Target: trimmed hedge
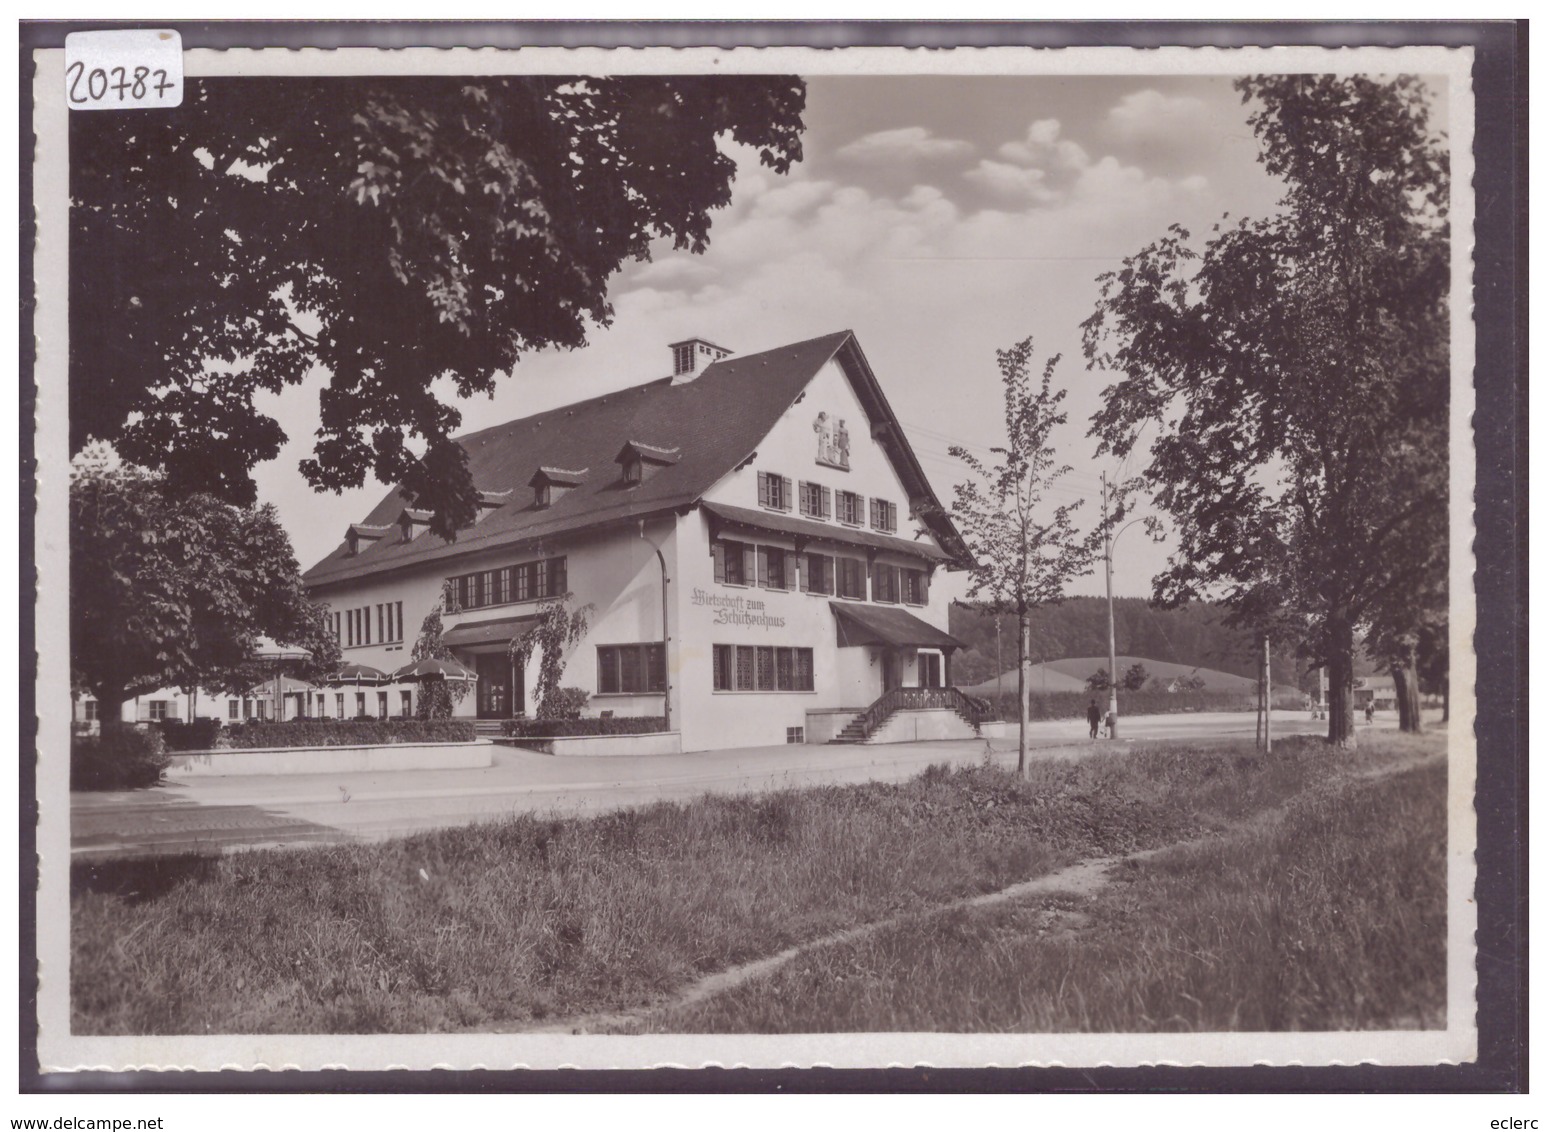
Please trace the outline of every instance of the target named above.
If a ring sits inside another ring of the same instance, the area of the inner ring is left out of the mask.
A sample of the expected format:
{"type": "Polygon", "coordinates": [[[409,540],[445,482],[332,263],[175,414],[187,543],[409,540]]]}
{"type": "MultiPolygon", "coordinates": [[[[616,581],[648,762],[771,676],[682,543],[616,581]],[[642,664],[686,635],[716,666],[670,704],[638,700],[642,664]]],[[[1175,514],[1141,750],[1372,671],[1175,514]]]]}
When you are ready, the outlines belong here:
{"type": "MultiPolygon", "coordinates": [[[[1171,693],[1156,691],[1127,692],[1119,690],[1120,716],[1204,712],[1241,712],[1257,710],[1256,696],[1252,693],[1196,691],[1171,693]]],[[[1088,705],[1094,697],[1105,718],[1109,703],[1109,692],[1055,692],[1044,694],[1034,690],[1030,698],[1030,720],[1084,719],[1088,705]]],[[[1008,681],[1005,694],[997,699],[992,695],[986,698],[992,710],[992,717],[1015,722],[1019,717],[1014,681],[1008,681]]],[[[1305,706],[1301,700],[1276,694],[1274,710],[1301,710],[1305,706]]]]}
{"type": "Polygon", "coordinates": [[[215,748],[222,729],[222,720],[200,717],[191,722],[171,719],[162,721],[157,725],[169,751],[200,751],[215,748]]]}
{"type": "Polygon", "coordinates": [[[666,732],[666,721],[664,717],[652,716],[648,717],[596,717],[576,719],[538,719],[516,718],[502,721],[501,727],[503,736],[518,738],[547,738],[602,735],[627,735],[666,732]]]}
{"type": "Polygon", "coordinates": [[[252,722],[222,729],[217,743],[218,747],[234,749],[355,746],[366,745],[447,742],[471,742],[477,737],[474,722],[465,720],[408,720],[332,721],[315,719],[280,722],[252,722]]]}
{"type": "Polygon", "coordinates": [[[71,743],[71,790],[109,790],[144,788],[158,784],[170,762],[162,734],[154,728],[127,727],[104,736],[74,736],[71,743]]]}

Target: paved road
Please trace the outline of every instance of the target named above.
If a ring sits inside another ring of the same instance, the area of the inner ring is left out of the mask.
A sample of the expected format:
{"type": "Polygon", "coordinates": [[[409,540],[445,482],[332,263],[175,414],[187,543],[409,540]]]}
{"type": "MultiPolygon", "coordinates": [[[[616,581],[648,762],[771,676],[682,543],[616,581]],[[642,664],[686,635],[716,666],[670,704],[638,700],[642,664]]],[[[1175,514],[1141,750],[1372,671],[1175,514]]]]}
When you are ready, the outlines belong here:
{"type": "MultiPolygon", "coordinates": [[[[778,746],[648,757],[555,757],[497,745],[493,766],[481,769],[309,775],[216,777],[181,780],[151,790],[72,794],[72,844],[76,856],[161,854],[377,839],[523,813],[591,813],[654,801],[688,799],[707,792],[742,793],[805,785],[905,780],[933,763],[968,764],[983,760],[987,743],[974,739],[875,746],[778,746]]],[[[1034,723],[1029,738],[1039,757],[1073,757],[1146,739],[1237,738],[1255,734],[1251,712],[1132,717],[1121,722],[1121,741],[1091,744],[1081,721],[1034,723]]],[[[1326,725],[1300,712],[1276,720],[1275,734],[1321,733],[1326,725]]],[[[991,740],[995,761],[1015,764],[1016,738],[991,740]]],[[[1378,719],[1378,729],[1396,723],[1378,719]]]]}

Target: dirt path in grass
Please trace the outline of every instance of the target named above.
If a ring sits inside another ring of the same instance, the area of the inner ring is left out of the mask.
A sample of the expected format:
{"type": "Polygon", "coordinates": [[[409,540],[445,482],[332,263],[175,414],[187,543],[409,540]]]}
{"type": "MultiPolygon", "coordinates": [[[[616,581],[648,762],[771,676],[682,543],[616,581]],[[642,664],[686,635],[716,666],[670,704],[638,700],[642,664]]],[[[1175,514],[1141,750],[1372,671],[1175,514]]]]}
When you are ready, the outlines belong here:
{"type": "MultiPolygon", "coordinates": [[[[1287,802],[1203,837],[1190,839],[1127,854],[1084,860],[1056,871],[987,893],[959,899],[848,928],[785,949],[777,953],[704,976],[674,994],[627,1011],[591,1013],[544,1021],[478,1027],[482,1032],[562,1033],[573,1034],[634,1032],[649,1015],[688,1008],[770,974],[807,952],[861,940],[912,921],[954,911],[984,908],[1033,897],[1056,894],[1090,898],[1108,884],[1113,867],[1134,864],[1165,852],[1200,845],[1237,831],[1278,821],[1286,813],[1287,802]]],[[[1349,777],[1364,780],[1385,777],[1445,758],[1445,754],[1405,756],[1383,765],[1350,772],[1349,777]]]]}

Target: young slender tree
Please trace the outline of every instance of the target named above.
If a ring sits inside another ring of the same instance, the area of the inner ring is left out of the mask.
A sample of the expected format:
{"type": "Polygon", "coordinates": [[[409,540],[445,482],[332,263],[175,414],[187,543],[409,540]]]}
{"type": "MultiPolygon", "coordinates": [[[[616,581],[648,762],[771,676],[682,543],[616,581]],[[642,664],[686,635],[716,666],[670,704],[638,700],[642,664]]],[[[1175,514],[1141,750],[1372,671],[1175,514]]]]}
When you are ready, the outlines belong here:
{"type": "Polygon", "coordinates": [[[1068,582],[1090,571],[1095,550],[1075,529],[1072,517],[1082,501],[1055,505],[1048,500],[1048,492],[1071,468],[1057,464],[1051,434],[1068,419],[1059,408],[1066,391],[1051,387],[1058,356],[1048,359],[1037,384],[1030,376],[1034,340],[1029,337],[996,354],[1003,387],[1005,444],[990,449],[994,461],[986,463],[961,446],[951,446],[950,453],[965,464],[972,478],[956,485],[952,514],[973,558],[968,573],[967,600],[982,610],[1017,616],[1018,705],[1018,773],[1026,773],[1030,686],[1029,677],[1031,613],[1042,606],[1062,600],[1068,582]]]}
{"type": "Polygon", "coordinates": [[[1449,391],[1449,288],[1448,171],[1445,151],[1429,123],[1426,88],[1414,77],[1290,75],[1238,79],[1264,168],[1286,185],[1276,214],[1221,226],[1201,248],[1178,226],[1101,278],[1101,300],[1084,326],[1084,353],[1093,370],[1118,374],[1092,424],[1101,452],[1128,455],[1151,424],[1149,462],[1141,476],[1159,508],[1170,516],[1177,543],[1167,570],[1155,579],[1155,598],[1168,605],[1210,595],[1224,601],[1256,629],[1284,641],[1267,622],[1302,626],[1308,660],[1329,669],[1329,741],[1353,747],[1353,662],[1356,636],[1384,606],[1409,600],[1446,545],[1434,540],[1447,512],[1444,479],[1424,469],[1445,468],[1449,391]]]}

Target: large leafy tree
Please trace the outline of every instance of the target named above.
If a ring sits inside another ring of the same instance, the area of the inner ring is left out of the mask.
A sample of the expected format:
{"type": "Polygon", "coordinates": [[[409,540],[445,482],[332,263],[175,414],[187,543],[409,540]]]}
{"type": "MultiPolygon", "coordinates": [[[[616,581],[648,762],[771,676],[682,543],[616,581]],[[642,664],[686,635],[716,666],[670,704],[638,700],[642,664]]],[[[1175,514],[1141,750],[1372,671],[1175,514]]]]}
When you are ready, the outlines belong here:
{"type": "Polygon", "coordinates": [[[253,652],[260,636],[311,650],[312,660],[296,666],[299,676],[316,675],[336,667],[339,653],[328,626],[327,611],[307,597],[290,543],[272,508],[241,508],[202,493],[173,498],[162,475],[121,462],[105,445],[91,445],[73,460],[70,489],[71,658],[75,684],[97,697],[104,728],[116,728],[125,699],[163,687],[204,687],[228,691],[247,690],[271,674],[253,652]]]}
{"type": "Polygon", "coordinates": [[[1083,501],[1054,505],[1047,494],[1070,469],[1057,463],[1051,436],[1068,418],[1059,407],[1067,391],[1051,387],[1058,356],[1049,358],[1037,383],[1030,377],[1034,343],[1030,337],[996,353],[1003,386],[1005,444],[989,449],[994,460],[985,462],[960,445],[948,450],[965,464],[972,477],[956,485],[951,513],[973,558],[968,570],[967,602],[993,615],[1013,614],[1017,617],[1018,699],[1018,771],[1025,774],[1030,697],[1031,616],[1039,607],[1062,600],[1069,581],[1089,571],[1094,551],[1075,529],[1072,515],[1083,501]]]}
{"type": "Polygon", "coordinates": [[[1262,633],[1297,632],[1312,661],[1329,666],[1331,741],[1353,746],[1352,680],[1355,635],[1384,607],[1401,606],[1444,557],[1446,423],[1448,408],[1448,170],[1444,152],[1430,125],[1424,87],[1413,78],[1295,75],[1238,79],[1264,167],[1286,185],[1278,211],[1266,218],[1219,225],[1201,248],[1178,226],[1101,278],[1101,301],[1084,327],[1085,355],[1093,368],[1118,374],[1092,424],[1102,450],[1127,456],[1151,424],[1153,441],[1142,480],[1176,525],[1177,549],[1155,584],[1155,597],[1173,603],[1207,595],[1222,598],[1262,633]]]}
{"type": "Polygon", "coordinates": [[[297,384],[316,366],[327,373],[314,452],[302,469],[319,490],[359,486],[367,472],[403,485],[445,538],[474,518],[477,499],[461,448],[448,441],[460,415],[433,395],[432,382],[448,376],[462,396],[485,392],[530,349],[583,346],[588,324],[609,322],[608,280],[626,260],[648,258],[653,239],[696,253],[708,246],[711,211],[728,204],[736,163],[719,147],[723,136],[755,148],[763,163],[782,173],[800,158],[804,84],[793,77],[744,76],[492,78],[193,80],[179,109],[71,116],[71,451],[93,438],[114,442],[127,458],[165,472],[170,489],[253,502],[252,466],[275,455],[286,438],[277,422],[255,409],[255,394],[297,384]]]}

